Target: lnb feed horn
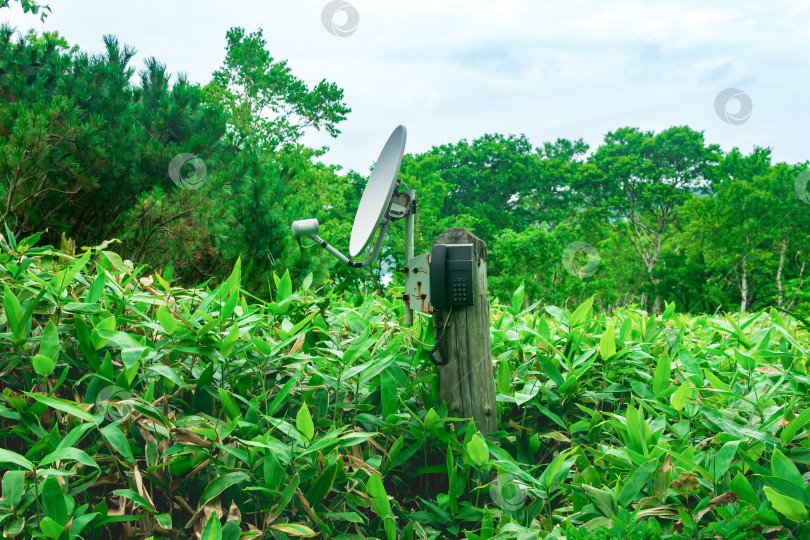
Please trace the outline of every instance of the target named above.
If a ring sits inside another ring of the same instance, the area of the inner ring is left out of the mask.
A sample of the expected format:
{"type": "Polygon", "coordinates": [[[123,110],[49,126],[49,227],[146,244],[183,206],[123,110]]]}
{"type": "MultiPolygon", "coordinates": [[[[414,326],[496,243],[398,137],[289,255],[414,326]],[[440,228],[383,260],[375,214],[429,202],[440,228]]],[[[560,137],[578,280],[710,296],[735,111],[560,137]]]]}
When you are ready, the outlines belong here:
{"type": "Polygon", "coordinates": [[[292,223],[292,232],[295,238],[317,236],[319,229],[319,224],[318,220],[313,218],[314,219],[308,219],[296,221],[292,223]]]}
{"type": "Polygon", "coordinates": [[[319,236],[317,234],[319,226],[317,219],[309,219],[293,222],[292,227],[292,231],[294,236],[299,239],[304,236],[312,238],[316,243],[328,251],[342,262],[354,268],[360,268],[366,266],[375,260],[381,250],[387,230],[388,226],[387,222],[383,224],[374,249],[370,256],[364,260],[359,262],[350,259],[319,236]]]}

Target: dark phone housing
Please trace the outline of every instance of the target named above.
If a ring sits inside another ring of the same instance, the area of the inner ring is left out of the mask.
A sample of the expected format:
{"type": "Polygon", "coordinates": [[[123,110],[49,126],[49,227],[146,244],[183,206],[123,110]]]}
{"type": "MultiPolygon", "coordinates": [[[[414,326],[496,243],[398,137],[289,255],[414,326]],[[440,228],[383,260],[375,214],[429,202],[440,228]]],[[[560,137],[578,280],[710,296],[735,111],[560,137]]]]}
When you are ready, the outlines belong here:
{"type": "Polygon", "coordinates": [[[437,244],[432,247],[429,269],[430,273],[430,293],[432,306],[439,309],[454,306],[474,306],[473,295],[473,244],[437,244]]]}

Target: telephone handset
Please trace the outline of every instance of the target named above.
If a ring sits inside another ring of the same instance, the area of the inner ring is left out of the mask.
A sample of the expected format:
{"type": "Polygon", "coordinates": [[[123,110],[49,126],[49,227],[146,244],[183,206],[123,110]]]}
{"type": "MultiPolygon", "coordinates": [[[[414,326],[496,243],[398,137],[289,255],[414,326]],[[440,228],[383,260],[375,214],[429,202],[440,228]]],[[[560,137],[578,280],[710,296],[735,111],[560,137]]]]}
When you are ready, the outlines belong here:
{"type": "MultiPolygon", "coordinates": [[[[439,316],[442,309],[458,306],[474,306],[473,295],[473,244],[435,244],[432,249],[429,265],[430,283],[430,295],[434,318],[439,316]]],[[[443,365],[447,363],[446,357],[443,350],[443,327],[437,324],[435,342],[434,347],[428,352],[431,359],[436,365],[443,365]],[[434,355],[439,350],[442,361],[436,361],[434,355]]]]}
{"type": "Polygon", "coordinates": [[[432,247],[430,266],[430,287],[431,303],[434,309],[455,306],[473,306],[473,244],[437,244],[432,247]]]}

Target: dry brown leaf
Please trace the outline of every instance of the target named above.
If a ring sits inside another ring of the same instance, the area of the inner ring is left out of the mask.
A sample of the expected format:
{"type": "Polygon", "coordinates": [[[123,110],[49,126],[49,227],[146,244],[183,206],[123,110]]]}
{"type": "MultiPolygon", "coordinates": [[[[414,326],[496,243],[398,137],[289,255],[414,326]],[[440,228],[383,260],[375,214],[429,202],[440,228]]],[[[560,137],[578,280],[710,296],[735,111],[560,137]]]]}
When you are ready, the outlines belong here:
{"type": "Polygon", "coordinates": [[[157,508],[149,493],[145,488],[143,482],[143,478],[136,464],[133,469],[133,474],[137,490],[137,492],[149,502],[153,509],[157,508]]]}
{"type": "Polygon", "coordinates": [[[346,455],[347,460],[353,464],[354,471],[360,470],[358,469],[361,468],[381,478],[382,480],[382,475],[376,470],[370,466],[362,460],[352,455],[346,455]]]}
{"type": "Polygon", "coordinates": [[[737,494],[733,492],[726,492],[710,500],[708,506],[697,513],[695,521],[698,521],[715,506],[722,506],[731,503],[735,502],[737,499],[737,494]]]}
{"type": "Polygon", "coordinates": [[[512,420],[509,421],[511,427],[517,429],[521,431],[532,431],[531,429],[516,423],[512,420]]]}
{"type": "MultiPolygon", "coordinates": [[[[112,504],[108,504],[108,509],[107,514],[110,516],[120,516],[126,514],[126,506],[127,500],[123,497],[118,497],[119,501],[119,508],[113,508],[112,504]]],[[[112,503],[112,500],[109,501],[112,503]]]]}
{"type": "Polygon", "coordinates": [[[303,344],[305,336],[305,334],[301,334],[294,344],[292,348],[289,353],[290,355],[295,354],[301,351],[302,349],[303,344]]]}
{"type": "Polygon", "coordinates": [[[233,502],[232,502],[227,515],[226,521],[241,521],[241,513],[237,505],[233,502]]]}
{"type": "Polygon", "coordinates": [[[566,436],[558,431],[552,431],[544,433],[538,433],[538,437],[543,438],[552,439],[561,442],[571,442],[571,439],[566,436]]]}
{"type": "Polygon", "coordinates": [[[211,442],[201,437],[191,430],[178,428],[172,428],[171,432],[176,441],[177,442],[202,447],[211,447],[211,442]]]}
{"type": "Polygon", "coordinates": [[[186,525],[187,529],[193,524],[196,537],[199,539],[202,537],[202,533],[211,517],[215,514],[219,520],[224,514],[221,508],[221,505],[218,498],[214,498],[206,503],[203,507],[200,508],[186,525]]]}
{"type": "Polygon", "coordinates": [[[759,364],[755,369],[755,371],[768,374],[776,374],[780,375],[784,372],[775,367],[763,364],[759,364]]]}
{"type": "Polygon", "coordinates": [[[200,538],[207,524],[212,517],[216,515],[217,519],[221,519],[224,514],[218,498],[215,498],[206,503],[203,509],[202,519],[200,519],[195,527],[195,531],[199,534],[200,538]]]}
{"type": "Polygon", "coordinates": [[[386,451],[380,444],[375,441],[373,437],[370,437],[370,438],[366,440],[375,448],[379,450],[381,453],[387,457],[389,457],[388,453],[386,451]]]}
{"type": "Polygon", "coordinates": [[[174,499],[176,503],[183,508],[188,512],[194,516],[195,512],[185,500],[179,496],[175,495],[174,499]]]}

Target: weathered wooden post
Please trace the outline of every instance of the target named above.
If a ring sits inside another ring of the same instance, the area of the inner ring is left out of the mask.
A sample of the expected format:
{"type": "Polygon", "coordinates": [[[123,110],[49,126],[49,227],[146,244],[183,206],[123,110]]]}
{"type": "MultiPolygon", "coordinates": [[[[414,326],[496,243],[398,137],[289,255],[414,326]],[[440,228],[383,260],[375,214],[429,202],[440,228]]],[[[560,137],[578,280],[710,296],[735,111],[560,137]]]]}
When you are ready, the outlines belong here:
{"type": "Polygon", "coordinates": [[[473,244],[473,287],[474,305],[443,309],[432,319],[437,337],[443,327],[443,354],[447,363],[439,368],[439,397],[448,407],[448,416],[474,419],[477,429],[485,435],[497,430],[496,403],[490,336],[490,315],[487,288],[487,252],[485,243],[465,228],[450,228],[435,239],[434,244],[473,244]]]}

